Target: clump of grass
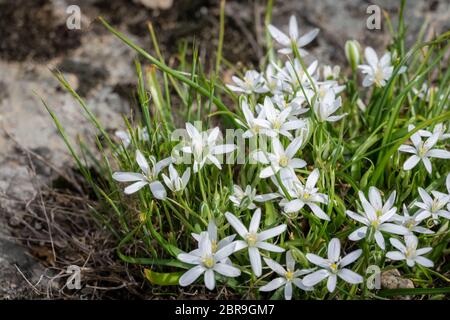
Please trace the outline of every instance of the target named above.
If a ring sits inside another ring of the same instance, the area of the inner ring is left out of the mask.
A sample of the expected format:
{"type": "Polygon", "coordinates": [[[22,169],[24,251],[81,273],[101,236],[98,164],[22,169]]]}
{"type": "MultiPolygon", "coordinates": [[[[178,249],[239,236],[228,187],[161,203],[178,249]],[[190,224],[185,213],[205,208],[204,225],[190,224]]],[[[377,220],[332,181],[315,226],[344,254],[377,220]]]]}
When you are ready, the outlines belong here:
{"type": "Polygon", "coordinates": [[[191,62],[187,61],[186,46],[181,50],[178,70],[170,68],[160,53],[153,27],[148,26],[156,56],[151,55],[101,19],[104,26],[148,62],[145,67],[136,61],[138,101],[143,115],[132,124],[125,118],[126,129],[111,137],[60,73],[55,74],[64,87],[76,98],[101,137],[97,141],[101,160],[82,146],[80,155],[76,152],[52,109],[46,106],[84,177],[103,206],[93,214],[117,239],[117,254],[124,262],[143,265],[145,277],[156,286],[205,286],[197,278],[203,274],[206,288],[214,291],[217,283],[238,297],[273,298],[381,298],[396,294],[421,295],[437,298],[450,291],[448,273],[450,200],[449,157],[446,129],[450,118],[448,103],[450,70],[446,67],[449,32],[423,43],[420,34],[415,45],[407,51],[402,3],[397,31],[390,27],[394,39],[380,59],[371,47],[363,50],[355,40],[346,43],[346,53],[352,72],[344,75],[334,66],[319,66],[317,61],[307,64],[307,44],[317,36],[317,29],[299,36],[295,18],[290,18],[288,35],[270,24],[271,1],[267,9],[267,58],[259,71],[249,70],[233,79],[234,84],[226,84],[221,80],[223,36],[225,31],[222,0],[221,25],[214,69],[206,74],[194,46],[191,62]],[[374,266],[381,271],[397,267],[405,277],[413,280],[417,289],[371,291],[367,281],[374,266]],[[213,128],[212,119],[223,129],[234,129],[224,143],[220,140],[220,128],[213,128]],[[187,125],[178,130],[173,114],[180,113],[187,125]],[[103,177],[102,181],[92,178],[90,165],[103,177]]]}

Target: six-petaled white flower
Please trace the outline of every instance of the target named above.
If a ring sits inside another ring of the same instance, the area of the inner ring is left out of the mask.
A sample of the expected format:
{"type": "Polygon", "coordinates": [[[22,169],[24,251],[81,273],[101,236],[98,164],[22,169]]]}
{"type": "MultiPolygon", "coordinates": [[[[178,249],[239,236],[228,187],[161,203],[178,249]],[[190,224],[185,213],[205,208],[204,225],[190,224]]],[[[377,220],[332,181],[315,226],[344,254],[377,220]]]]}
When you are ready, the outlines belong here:
{"type": "Polygon", "coordinates": [[[249,70],[245,72],[243,79],[233,76],[232,79],[235,85],[226,84],[231,91],[238,92],[246,94],[259,93],[264,93],[269,91],[265,84],[265,79],[261,74],[254,70],[249,70]]]}
{"type": "Polygon", "coordinates": [[[310,262],[320,267],[321,269],[303,277],[303,285],[312,287],[326,278],[327,280],[327,288],[329,292],[333,292],[336,286],[337,278],[338,277],[350,284],[357,284],[362,283],[364,277],[345,267],[358,259],[362,253],[361,249],[356,250],[341,258],[340,251],[341,251],[339,239],[334,238],[328,243],[327,256],[327,260],[315,254],[308,253],[306,257],[310,262]]]}
{"type": "Polygon", "coordinates": [[[162,177],[167,187],[173,192],[178,192],[183,191],[186,187],[189,181],[190,177],[190,172],[191,172],[190,168],[187,168],[181,177],[180,176],[177,171],[171,163],[169,166],[169,176],[168,176],[163,173],[162,177]]]}
{"type": "Polygon", "coordinates": [[[198,172],[208,161],[212,163],[221,170],[221,165],[216,156],[232,152],[236,149],[236,145],[230,144],[217,145],[217,141],[219,137],[220,131],[218,127],[214,128],[211,132],[205,132],[207,131],[199,132],[191,123],[186,123],[186,129],[190,139],[188,141],[186,146],[181,149],[184,153],[192,154],[194,159],[193,168],[194,173],[198,172]]]}
{"type": "Polygon", "coordinates": [[[276,198],[279,196],[275,193],[272,193],[260,195],[256,195],[257,190],[248,185],[246,186],[245,191],[238,185],[233,185],[233,194],[229,198],[232,203],[237,207],[241,209],[247,209],[252,210],[257,208],[254,202],[265,202],[276,198]]]}
{"type": "Polygon", "coordinates": [[[253,272],[258,277],[262,274],[262,269],[261,256],[259,251],[260,249],[272,252],[284,252],[284,249],[276,245],[267,242],[265,241],[279,235],[287,229],[285,224],[259,232],[259,228],[261,217],[261,209],[258,208],[253,214],[248,230],[240,220],[230,212],[226,212],[225,216],[228,222],[241,237],[244,240],[238,240],[233,243],[236,245],[235,252],[245,248],[248,248],[249,257],[253,272]]]}
{"type": "Polygon", "coordinates": [[[261,163],[268,165],[260,173],[260,178],[268,178],[280,172],[282,179],[295,175],[294,169],[302,168],[306,166],[306,162],[304,160],[294,157],[297,152],[302,145],[303,142],[302,137],[296,137],[285,150],[278,138],[272,138],[272,153],[268,153],[264,151],[258,151],[255,155],[256,160],[261,163]]]}
{"type": "Polygon", "coordinates": [[[349,235],[349,239],[353,241],[358,241],[366,237],[371,234],[370,229],[373,230],[376,242],[381,249],[385,250],[385,242],[381,231],[389,233],[404,235],[410,232],[405,227],[391,223],[389,223],[396,212],[396,207],[392,207],[395,200],[395,193],[391,194],[391,195],[383,207],[381,197],[379,190],[374,187],[370,187],[369,192],[370,203],[366,198],[363,192],[359,191],[359,196],[364,212],[359,214],[349,210],[345,213],[351,218],[363,224],[364,226],[357,229],[349,235]]]}
{"type": "Polygon", "coordinates": [[[446,151],[447,150],[433,148],[437,143],[441,133],[437,131],[432,134],[424,143],[419,132],[412,134],[410,138],[414,146],[404,144],[399,147],[399,151],[414,154],[405,161],[403,166],[403,170],[410,170],[416,166],[420,161],[422,161],[428,173],[432,174],[432,166],[431,162],[429,158],[437,158],[450,159],[450,152],[446,151]]]}
{"type": "Polygon", "coordinates": [[[434,232],[424,227],[418,225],[424,220],[418,218],[420,211],[417,211],[414,215],[410,215],[406,206],[405,204],[403,207],[403,216],[396,214],[393,216],[393,220],[397,223],[403,226],[409,230],[409,234],[413,234],[413,232],[424,234],[433,234],[434,232]]]}
{"type": "Polygon", "coordinates": [[[232,243],[214,252],[213,247],[208,232],[202,232],[198,243],[199,247],[198,249],[189,253],[182,253],[178,254],[177,258],[184,263],[195,265],[194,267],[190,269],[181,276],[178,283],[182,286],[187,286],[193,283],[200,276],[204,273],[204,280],[206,287],[210,290],[214,290],[216,281],[215,278],[215,272],[227,277],[238,277],[242,272],[237,268],[227,263],[221,262],[234,252],[236,246],[232,243]]]}
{"type": "Polygon", "coordinates": [[[247,129],[247,131],[243,133],[242,138],[251,138],[256,136],[260,134],[264,134],[268,136],[274,136],[277,134],[270,129],[270,123],[265,118],[264,113],[260,112],[256,119],[255,117],[250,109],[249,109],[247,101],[244,99],[241,105],[243,114],[245,118],[245,123],[239,119],[235,119],[238,123],[247,129]]]}
{"type": "Polygon", "coordinates": [[[172,162],[172,158],[166,158],[158,162],[156,160],[153,156],[149,156],[150,164],[147,161],[142,153],[138,150],[136,150],[136,161],[141,170],[141,173],[129,172],[115,172],[112,176],[114,180],[121,182],[135,182],[124,189],[125,194],[131,194],[143,188],[144,186],[149,185],[150,188],[153,195],[156,199],[165,199],[166,195],[166,191],[163,185],[158,179],[158,173],[172,162]]]}
{"type": "Polygon", "coordinates": [[[272,25],[268,25],[268,29],[271,35],[283,48],[279,50],[280,53],[285,54],[291,54],[294,46],[298,48],[300,55],[305,55],[309,53],[302,48],[312,42],[315,38],[319,32],[319,29],[314,29],[302,36],[299,35],[297,20],[295,16],[291,16],[289,22],[289,30],[288,35],[284,33],[277,28],[272,25]]]}
{"type": "Polygon", "coordinates": [[[425,267],[433,267],[434,263],[429,259],[421,256],[428,253],[433,250],[431,247],[427,247],[419,249],[417,248],[418,244],[418,238],[413,235],[408,235],[404,237],[405,241],[405,244],[401,243],[398,239],[393,238],[389,239],[392,246],[400,251],[390,251],[386,253],[386,257],[392,260],[406,260],[406,262],[409,267],[413,267],[416,263],[425,267]]]}
{"type": "Polygon", "coordinates": [[[420,212],[418,213],[417,218],[422,220],[431,217],[434,223],[437,224],[439,223],[439,218],[441,217],[446,219],[450,219],[450,212],[446,210],[446,207],[445,207],[450,200],[450,196],[440,192],[434,191],[430,192],[433,194],[434,199],[422,188],[419,187],[418,189],[422,202],[416,202],[414,205],[419,208],[420,208],[420,212]]]}
{"type": "Polygon", "coordinates": [[[288,213],[299,212],[306,204],[318,218],[329,221],[330,219],[328,215],[320,208],[318,204],[328,204],[328,196],[318,192],[318,188],[316,188],[316,184],[319,178],[320,174],[318,169],[314,169],[308,177],[305,185],[296,179],[286,180],[286,189],[292,199],[291,201],[285,198],[280,201],[280,206],[282,206],[285,212],[288,213]]]}
{"type": "Polygon", "coordinates": [[[335,91],[330,89],[325,94],[323,98],[315,102],[313,106],[314,112],[316,117],[319,122],[324,122],[326,121],[331,122],[335,122],[341,119],[347,115],[346,113],[339,115],[332,115],[341,107],[342,103],[341,97],[335,98],[335,91]]]}
{"type": "MultiPolygon", "coordinates": [[[[211,244],[212,252],[214,253],[232,243],[237,234],[230,235],[218,241],[218,232],[217,227],[214,221],[210,220],[207,227],[207,231],[211,244]]],[[[195,233],[190,233],[198,243],[201,239],[202,233],[197,234],[195,233]]],[[[231,260],[227,257],[220,262],[231,264],[231,260]]],[[[190,253],[198,255],[200,249],[195,249],[190,253]]]]}
{"type": "Polygon", "coordinates": [[[382,87],[386,85],[387,81],[391,78],[394,68],[391,64],[391,56],[390,52],[387,52],[379,59],[374,49],[370,47],[366,47],[365,52],[365,57],[368,64],[366,65],[359,65],[358,68],[360,68],[362,72],[365,76],[362,83],[364,87],[368,87],[374,84],[378,87],[382,87]]]}
{"type": "Polygon", "coordinates": [[[264,258],[264,260],[269,267],[276,273],[281,277],[279,277],[274,279],[265,285],[260,288],[260,291],[266,292],[275,290],[279,288],[284,285],[284,295],[286,300],[291,300],[292,296],[293,289],[292,284],[305,291],[310,291],[313,289],[304,285],[302,281],[299,277],[312,272],[315,269],[309,269],[295,270],[295,261],[290,250],[286,254],[286,269],[274,260],[268,258],[264,258]]]}

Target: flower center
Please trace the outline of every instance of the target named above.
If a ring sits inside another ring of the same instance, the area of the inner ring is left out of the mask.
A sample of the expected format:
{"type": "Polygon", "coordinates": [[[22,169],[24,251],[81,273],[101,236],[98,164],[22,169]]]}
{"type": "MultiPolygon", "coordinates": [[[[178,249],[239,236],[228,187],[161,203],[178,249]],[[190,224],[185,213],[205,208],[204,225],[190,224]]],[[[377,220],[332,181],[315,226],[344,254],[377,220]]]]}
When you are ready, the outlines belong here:
{"type": "Polygon", "coordinates": [[[405,227],[409,229],[410,230],[414,227],[415,223],[416,222],[412,219],[410,220],[408,220],[405,225],[405,227]]]}
{"type": "Polygon", "coordinates": [[[286,280],[288,281],[292,281],[292,280],[294,277],[294,272],[290,270],[288,270],[285,275],[286,280]]]}
{"type": "Polygon", "coordinates": [[[257,234],[255,233],[248,233],[247,238],[247,242],[249,246],[255,246],[257,242],[257,234]]]}
{"type": "Polygon", "coordinates": [[[289,158],[286,156],[284,155],[280,157],[279,161],[279,165],[282,167],[287,167],[289,163],[289,158]]]}
{"type": "Polygon", "coordinates": [[[206,256],[208,257],[204,257],[202,261],[203,265],[207,268],[212,268],[214,265],[214,260],[212,256],[206,256]]]}
{"type": "Polygon", "coordinates": [[[278,119],[276,119],[273,123],[273,128],[276,129],[280,129],[282,125],[281,121],[278,119]]]}
{"type": "Polygon", "coordinates": [[[378,227],[380,223],[379,224],[379,219],[377,219],[373,221],[372,220],[371,225],[375,228],[377,228],[378,227]]]}
{"type": "Polygon", "coordinates": [[[436,200],[438,199],[434,199],[431,205],[431,211],[434,212],[435,212],[441,209],[441,207],[438,201],[436,200]]]}
{"type": "Polygon", "coordinates": [[[330,270],[334,273],[336,273],[338,270],[338,265],[336,263],[332,263],[331,265],[330,263],[330,270]]]}
{"type": "Polygon", "coordinates": [[[305,192],[303,195],[303,199],[305,200],[309,200],[311,196],[312,195],[308,192],[305,192]]]}

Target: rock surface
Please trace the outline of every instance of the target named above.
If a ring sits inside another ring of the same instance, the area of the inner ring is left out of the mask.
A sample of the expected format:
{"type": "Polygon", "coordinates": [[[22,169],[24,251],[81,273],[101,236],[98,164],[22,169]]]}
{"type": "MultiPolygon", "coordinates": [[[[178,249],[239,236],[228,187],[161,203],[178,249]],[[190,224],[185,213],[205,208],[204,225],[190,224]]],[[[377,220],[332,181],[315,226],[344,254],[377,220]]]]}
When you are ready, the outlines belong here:
{"type": "MultiPolygon", "coordinates": [[[[160,0],[82,0],[76,1],[57,0],[13,1],[0,1],[0,298],[28,298],[35,294],[17,270],[16,264],[34,284],[45,268],[12,238],[8,228],[20,226],[24,206],[35,197],[39,186],[49,183],[58,176],[58,170],[63,170],[73,165],[68,153],[41,101],[40,96],[53,108],[73,142],[78,135],[88,140],[94,132],[75,101],[66,91],[62,90],[49,70],[57,67],[77,90],[108,130],[112,131],[122,126],[121,113],[127,113],[133,104],[131,89],[136,83],[133,67],[134,53],[102,28],[94,19],[100,14],[138,43],[150,48],[145,22],[150,19],[157,28],[162,51],[168,59],[177,51],[176,41],[182,38],[192,41],[194,35],[209,52],[213,52],[217,43],[218,1],[209,0],[182,1],[160,0]],[[81,30],[66,29],[67,10],[68,4],[77,4],[81,10],[81,30]],[[39,155],[39,160],[31,161],[24,149],[39,155]],[[34,171],[30,170],[30,162],[34,167],[34,171]]],[[[368,2],[361,0],[340,1],[326,0],[288,1],[275,1],[273,24],[286,27],[289,15],[296,14],[303,31],[317,26],[323,30],[311,47],[312,54],[325,62],[344,62],[343,47],[345,40],[355,38],[382,51],[389,40],[384,23],[382,30],[369,31],[365,26],[368,2]]],[[[263,6],[229,0],[227,4],[224,54],[230,61],[257,64],[264,56],[261,46],[264,40],[263,6]]],[[[416,35],[424,19],[428,19],[432,25],[426,35],[449,29],[450,11],[448,1],[418,1],[410,1],[406,12],[410,26],[409,34],[416,35]]],[[[392,16],[396,15],[396,1],[374,1],[392,16]]]]}

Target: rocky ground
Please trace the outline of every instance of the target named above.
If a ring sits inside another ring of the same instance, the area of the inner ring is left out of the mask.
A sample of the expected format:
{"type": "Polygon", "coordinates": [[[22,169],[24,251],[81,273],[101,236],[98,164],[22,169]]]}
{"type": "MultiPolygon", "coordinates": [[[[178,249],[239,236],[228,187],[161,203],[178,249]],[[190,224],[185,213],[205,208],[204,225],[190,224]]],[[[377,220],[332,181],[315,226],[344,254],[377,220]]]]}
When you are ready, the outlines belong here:
{"type": "MultiPolygon", "coordinates": [[[[50,70],[58,68],[78,91],[106,127],[111,132],[122,126],[121,114],[127,114],[134,106],[132,90],[136,83],[133,65],[135,54],[106,31],[94,18],[101,15],[144,47],[151,48],[145,22],[152,21],[156,29],[162,52],[171,64],[180,40],[198,40],[207,59],[215,50],[218,31],[218,1],[210,0],[175,1],[169,0],[80,0],[76,1],[56,0],[0,0],[0,298],[50,298],[59,295],[67,275],[64,268],[70,264],[82,265],[86,275],[95,281],[76,297],[95,298],[103,297],[99,292],[127,289],[127,293],[109,297],[139,296],[133,288],[140,285],[121,267],[105,270],[104,265],[113,265],[114,253],[108,237],[88,216],[86,206],[88,199],[77,191],[77,175],[72,171],[73,163],[49,116],[40,101],[40,96],[54,109],[72,139],[79,137],[89,140],[93,130],[70,95],[60,88],[50,70]],[[80,5],[82,16],[81,30],[66,29],[67,9],[68,3],[80,5]],[[100,242],[103,250],[97,249],[100,242]]],[[[365,27],[367,15],[365,10],[372,2],[361,0],[336,1],[332,0],[274,1],[274,24],[282,26],[287,24],[287,17],[296,13],[302,28],[320,27],[322,32],[312,46],[312,54],[325,62],[345,64],[343,48],[345,40],[354,39],[382,50],[390,40],[384,22],[382,30],[369,30],[365,27]]],[[[264,56],[264,1],[230,1],[226,5],[226,30],[224,56],[231,62],[255,67],[264,56]]],[[[446,0],[422,1],[408,1],[406,13],[411,42],[425,19],[431,23],[425,35],[449,30],[450,6],[446,0]]],[[[397,1],[373,1],[394,18],[397,13],[397,1]]]]}

